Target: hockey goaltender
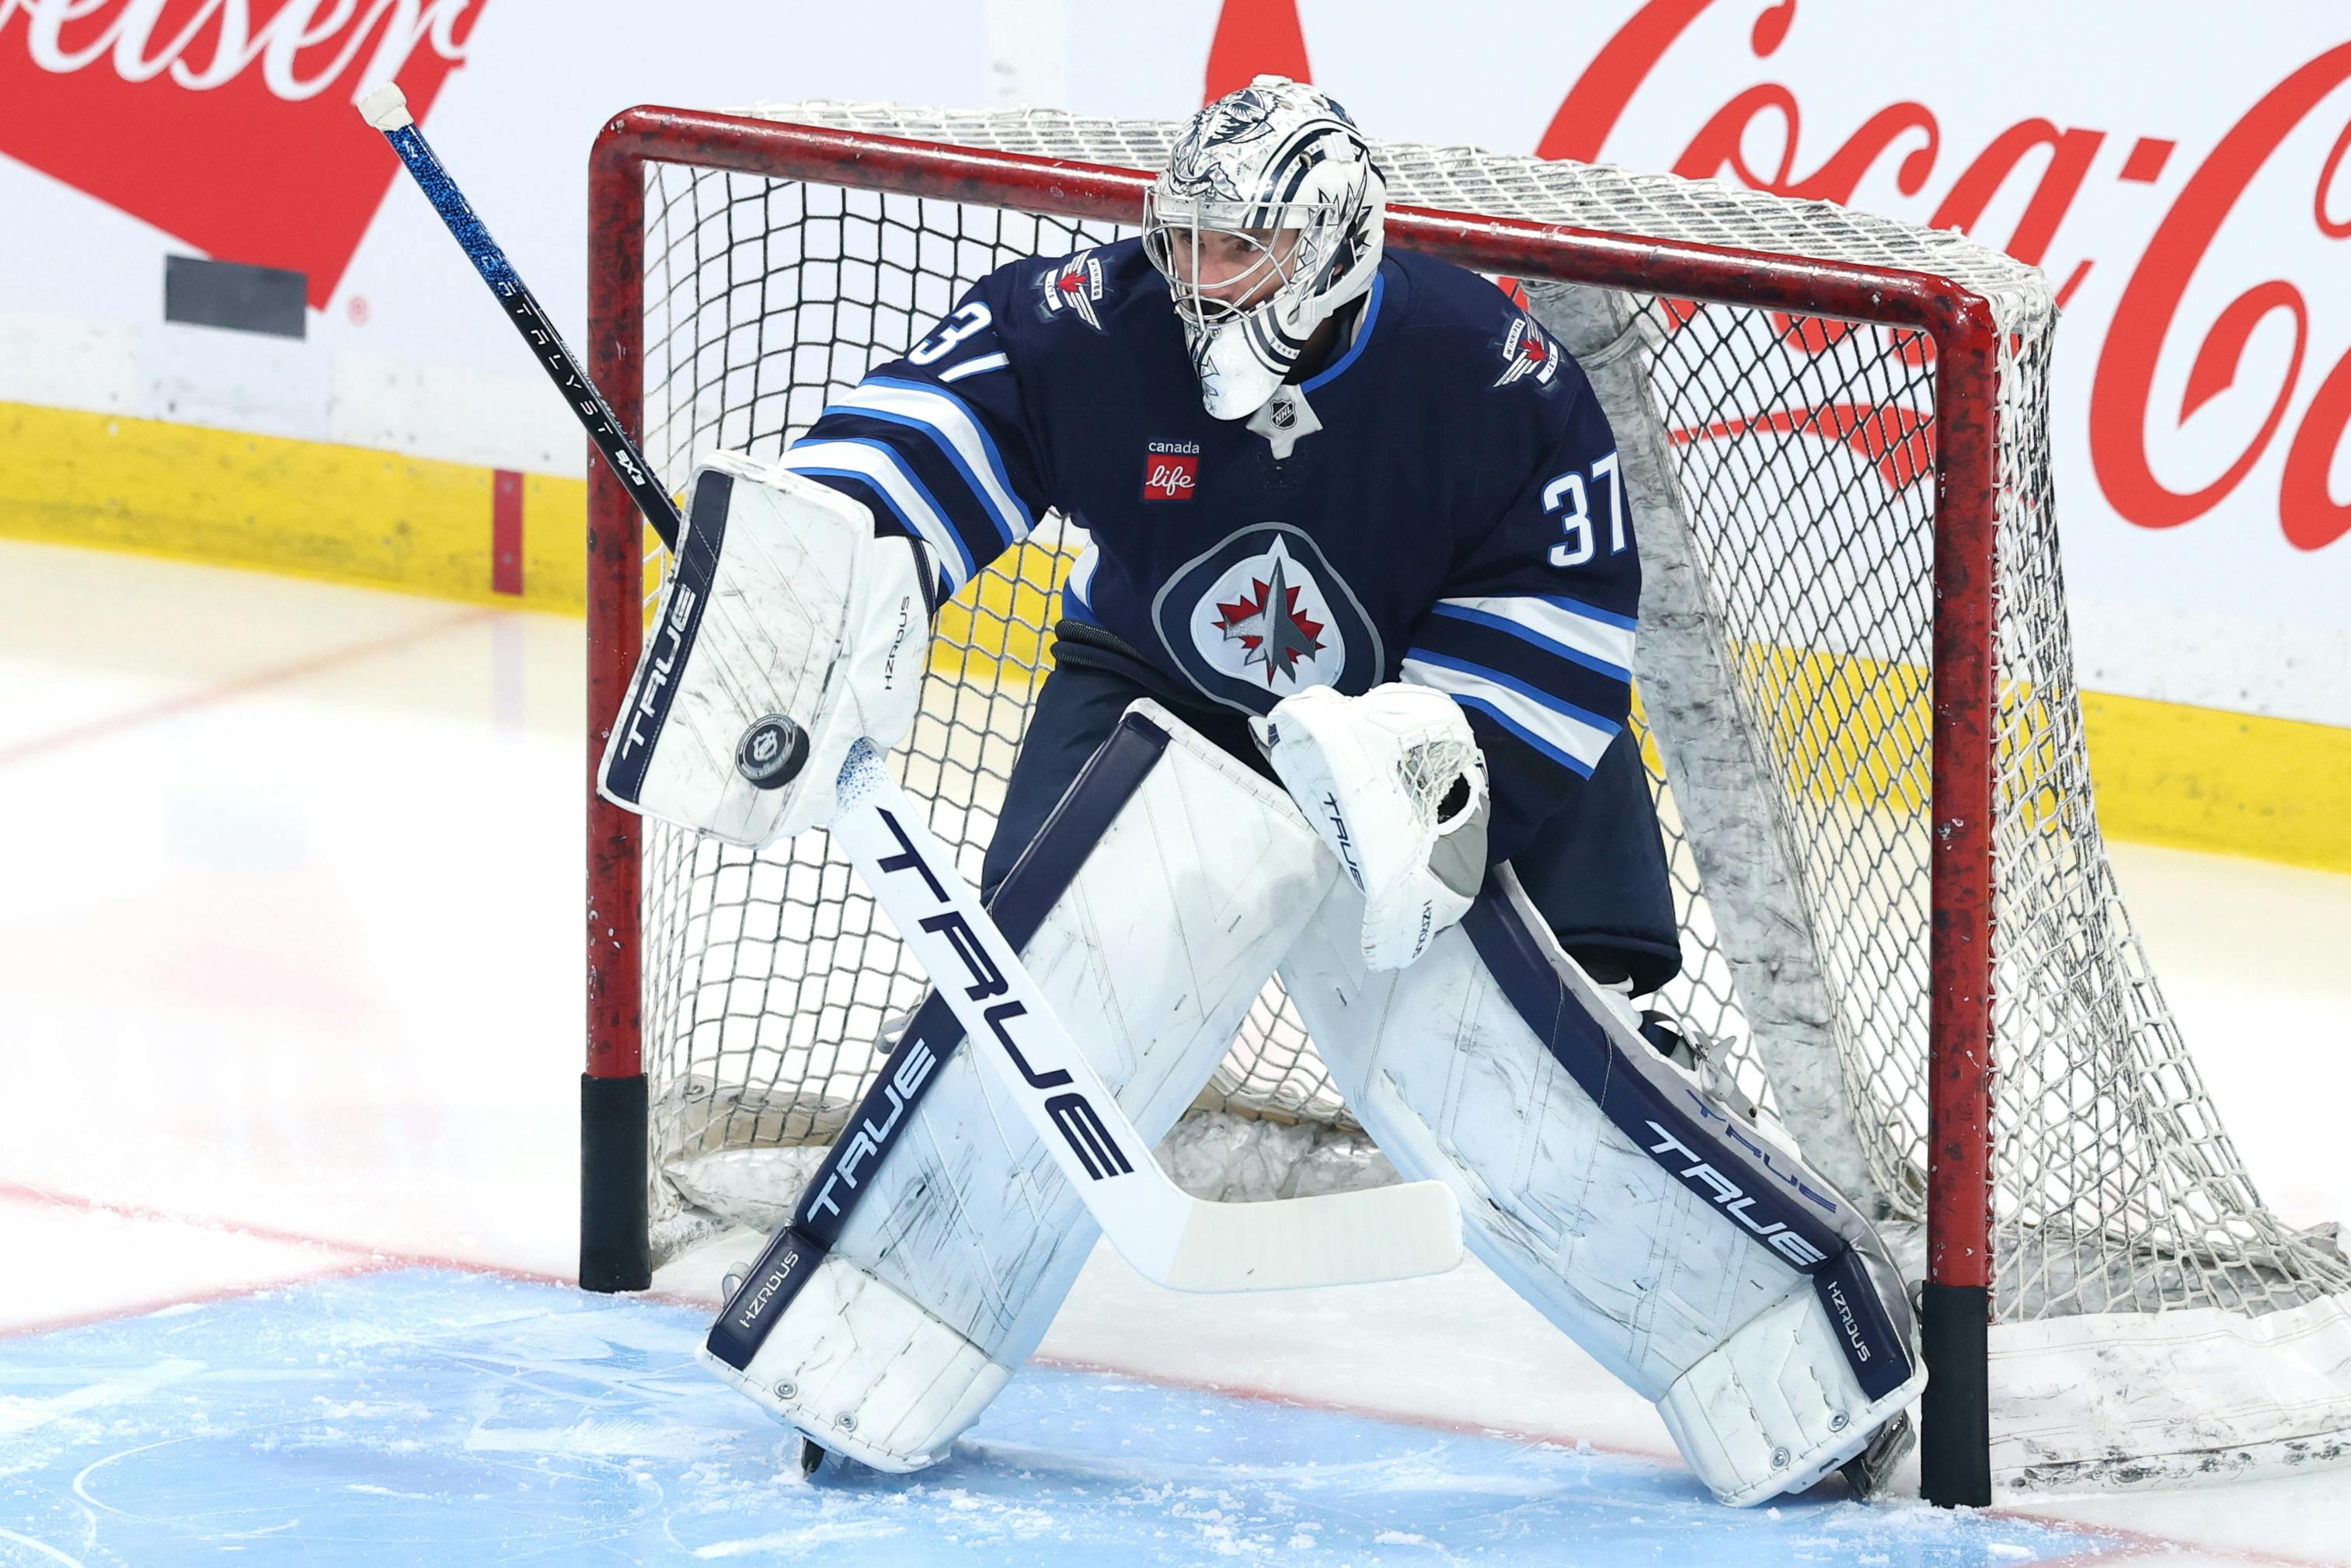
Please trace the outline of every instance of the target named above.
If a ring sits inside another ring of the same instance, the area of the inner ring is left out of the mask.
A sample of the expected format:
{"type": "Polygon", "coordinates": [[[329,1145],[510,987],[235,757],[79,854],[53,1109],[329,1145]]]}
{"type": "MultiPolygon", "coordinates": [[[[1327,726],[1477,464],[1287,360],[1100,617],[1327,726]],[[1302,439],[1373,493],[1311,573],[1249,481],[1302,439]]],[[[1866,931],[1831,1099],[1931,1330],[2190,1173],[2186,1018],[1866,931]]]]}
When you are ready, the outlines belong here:
{"type": "MultiPolygon", "coordinates": [[[[664,721],[616,727],[606,789],[647,813],[753,844],[828,823],[856,743],[894,746],[918,716],[925,616],[1056,509],[1091,538],[1061,591],[1054,661],[1011,775],[982,876],[990,915],[1142,1137],[1158,1138],[1206,1082],[1267,977],[1279,973],[1351,1109],[1401,1174],[1453,1190],[1468,1247],[1542,1314],[1658,1408],[1689,1465],[1725,1503],[1749,1504],[1808,1487],[1840,1468],[1866,1492],[1899,1454],[1924,1378],[1900,1279],[1865,1219],[1634,1000],[1675,974],[1679,950],[1655,811],[1626,720],[1640,565],[1609,424],[1576,362],[1507,296],[1474,272],[1383,248],[1384,187],[1371,149],[1342,107],[1317,89],[1270,76],[1207,106],[1186,125],[1148,196],[1142,237],[994,271],[903,357],[874,369],[774,463],[715,455],[689,486],[688,552],[633,692],[659,659],[664,721]]],[[[714,1369],[826,1451],[893,1472],[936,1462],[1035,1348],[1096,1238],[1084,1203],[943,1010],[925,1009],[768,1259],[729,1294],[706,1354],[714,1369]]]]}

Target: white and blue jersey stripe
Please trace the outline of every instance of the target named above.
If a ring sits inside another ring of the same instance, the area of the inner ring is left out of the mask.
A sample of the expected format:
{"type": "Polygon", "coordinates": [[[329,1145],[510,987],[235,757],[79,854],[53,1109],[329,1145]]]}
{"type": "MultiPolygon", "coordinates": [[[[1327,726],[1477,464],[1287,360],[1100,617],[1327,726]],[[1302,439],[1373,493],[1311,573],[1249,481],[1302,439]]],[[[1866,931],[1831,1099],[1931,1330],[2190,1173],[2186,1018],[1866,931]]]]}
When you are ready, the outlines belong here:
{"type": "Polygon", "coordinates": [[[1062,613],[1099,626],[1099,622],[1090,606],[1094,580],[1102,560],[1098,548],[1090,544],[1079,555],[1061,591],[1062,613]]]}
{"type": "Polygon", "coordinates": [[[979,558],[967,543],[965,531],[955,525],[952,509],[939,501],[917,467],[895,443],[870,439],[810,437],[795,444],[785,454],[783,467],[832,484],[867,505],[883,531],[892,531],[882,519],[894,519],[901,530],[928,544],[941,572],[947,596],[959,590],[995,552],[979,558]]]}
{"type": "Polygon", "coordinates": [[[1440,600],[1431,609],[1400,665],[1402,677],[1440,690],[1559,766],[1587,779],[1623,724],[1628,706],[1634,620],[1556,594],[1488,594],[1440,600]]]}
{"type": "Polygon", "coordinates": [[[1483,626],[1520,639],[1533,647],[1625,683],[1630,680],[1635,622],[1633,618],[1562,595],[1538,593],[1440,599],[1431,609],[1432,617],[1469,626],[1483,626]]]}
{"type": "Polygon", "coordinates": [[[1621,721],[1572,704],[1520,677],[1494,668],[1424,649],[1415,649],[1401,663],[1402,678],[1447,693],[1474,716],[1482,716],[1520,742],[1581,778],[1589,778],[1622,726],[1621,721]]]}
{"type": "Polygon", "coordinates": [[[923,434],[945,458],[957,476],[956,495],[976,497],[998,541],[998,549],[1010,548],[1034,528],[1034,515],[1015,493],[996,444],[962,399],[919,382],[876,374],[829,407],[828,414],[867,416],[923,434]]]}
{"type": "Polygon", "coordinates": [[[1045,507],[1044,486],[1027,460],[1019,429],[1016,383],[1009,375],[987,376],[1010,365],[985,316],[966,310],[949,319],[961,325],[948,350],[918,365],[914,356],[881,366],[849,392],[833,399],[812,428],[786,452],[784,465],[839,488],[869,507],[881,532],[903,532],[926,543],[939,569],[941,597],[952,596],[998,556],[1028,538],[1045,507]]]}

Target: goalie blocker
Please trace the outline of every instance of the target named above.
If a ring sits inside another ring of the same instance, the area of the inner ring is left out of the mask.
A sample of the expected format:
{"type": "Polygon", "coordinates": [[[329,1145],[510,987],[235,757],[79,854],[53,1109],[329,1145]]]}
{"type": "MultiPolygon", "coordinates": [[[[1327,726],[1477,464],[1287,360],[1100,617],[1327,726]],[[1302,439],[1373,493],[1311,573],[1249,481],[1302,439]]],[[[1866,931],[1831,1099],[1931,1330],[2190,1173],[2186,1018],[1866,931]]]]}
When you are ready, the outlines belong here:
{"type": "MultiPolygon", "coordinates": [[[[1562,952],[1506,867],[1410,968],[1380,973],[1365,962],[1363,899],[1280,790],[1153,706],[1139,703],[1069,792],[998,894],[997,914],[1031,971],[1140,1132],[1155,1141],[1188,1103],[1277,964],[1350,1103],[1401,1171],[1453,1187],[1471,1248],[1554,1323],[1657,1406],[1694,1470],[1726,1501],[1744,1505],[1808,1486],[1858,1454],[1915,1399],[1924,1381],[1896,1274],[1868,1225],[1824,1182],[1652,1051],[1562,952]]],[[[942,1458],[1040,1340],[1097,1235],[1092,1221],[997,1081],[962,1051],[935,997],[917,1015],[795,1218],[726,1303],[705,1354],[716,1371],[823,1447],[891,1471],[917,1469],[942,1458]]]]}

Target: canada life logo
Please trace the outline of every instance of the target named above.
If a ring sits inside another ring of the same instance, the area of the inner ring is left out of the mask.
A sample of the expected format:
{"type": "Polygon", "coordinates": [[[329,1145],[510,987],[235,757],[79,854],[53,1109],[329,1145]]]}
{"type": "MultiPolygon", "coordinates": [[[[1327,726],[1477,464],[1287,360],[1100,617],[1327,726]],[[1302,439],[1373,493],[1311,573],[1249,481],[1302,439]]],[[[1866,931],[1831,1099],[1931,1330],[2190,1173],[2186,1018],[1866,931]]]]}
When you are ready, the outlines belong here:
{"type": "Polygon", "coordinates": [[[420,122],[456,65],[488,0],[0,0],[0,152],[171,234],[216,259],[302,271],[311,308],[328,304],[398,169],[396,155],[351,108],[363,89],[396,80],[420,122]]]}
{"type": "Polygon", "coordinates": [[[1144,476],[1141,497],[1144,502],[1190,501],[1195,495],[1199,460],[1199,444],[1153,442],[1148,444],[1144,462],[1144,476]]]}

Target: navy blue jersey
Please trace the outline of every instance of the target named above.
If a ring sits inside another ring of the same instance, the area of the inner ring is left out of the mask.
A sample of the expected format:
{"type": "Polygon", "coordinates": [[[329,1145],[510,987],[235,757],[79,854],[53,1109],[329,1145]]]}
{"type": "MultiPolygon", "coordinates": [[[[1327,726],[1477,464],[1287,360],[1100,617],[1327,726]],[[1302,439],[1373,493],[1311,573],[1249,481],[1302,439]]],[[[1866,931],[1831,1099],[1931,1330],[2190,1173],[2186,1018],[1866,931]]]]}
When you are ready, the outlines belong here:
{"type": "Polygon", "coordinates": [[[982,279],[930,336],[835,402],[784,461],[872,507],[879,527],[926,541],[950,593],[1057,507],[1091,537],[1062,595],[1063,615],[1100,626],[1135,651],[1172,685],[1217,706],[1254,715],[1307,685],[1332,685],[1351,695],[1400,678],[1442,689],[1461,704],[1487,757],[1494,801],[1492,856],[1507,859],[1576,796],[1626,718],[1639,566],[1609,425],[1579,367],[1496,287],[1474,273],[1424,257],[1390,252],[1340,354],[1298,388],[1320,425],[1280,462],[1265,435],[1206,413],[1166,285],[1131,240],[1060,258],[1018,261],[982,279]]]}

